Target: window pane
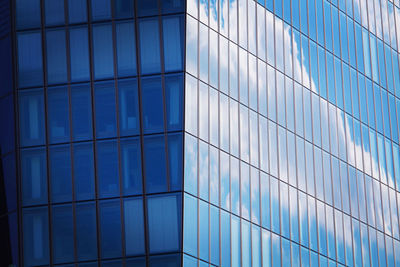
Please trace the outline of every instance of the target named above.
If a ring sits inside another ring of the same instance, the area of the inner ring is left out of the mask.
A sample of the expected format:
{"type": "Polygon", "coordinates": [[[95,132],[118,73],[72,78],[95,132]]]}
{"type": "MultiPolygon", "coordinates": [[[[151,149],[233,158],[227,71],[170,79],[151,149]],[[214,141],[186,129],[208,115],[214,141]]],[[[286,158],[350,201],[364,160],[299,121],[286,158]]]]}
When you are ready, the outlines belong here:
{"type": "Polygon", "coordinates": [[[144,133],[162,132],[164,127],[163,102],[163,95],[161,81],[161,77],[153,77],[149,78],[142,78],[142,105],[144,133]]]}
{"type": "Polygon", "coordinates": [[[122,77],[123,76],[129,76],[136,75],[136,57],[135,34],[134,22],[128,22],[126,23],[118,23],[116,26],[116,32],[117,52],[118,72],[118,76],[122,77]]]}
{"type": "Polygon", "coordinates": [[[158,14],[158,5],[157,0],[148,0],[144,1],[137,1],[137,5],[138,11],[139,16],[143,16],[156,15],[158,14]]]}
{"type": "Polygon", "coordinates": [[[183,0],[163,0],[165,1],[160,1],[162,5],[162,12],[163,14],[168,13],[173,13],[182,12],[184,11],[185,3],[184,5],[185,1],[183,0]]]}
{"type": "Polygon", "coordinates": [[[139,114],[138,91],[136,78],[131,80],[121,80],[118,82],[119,94],[119,103],[120,135],[135,135],[139,134],[139,114]]]}
{"type": "Polygon", "coordinates": [[[100,197],[110,197],[119,195],[119,179],[118,156],[118,152],[117,145],[116,141],[104,141],[97,143],[97,168],[98,188],[100,197]]]}
{"type": "Polygon", "coordinates": [[[171,71],[175,71],[182,70],[182,41],[183,33],[182,35],[181,17],[164,17],[163,20],[163,32],[164,50],[165,70],[166,72],[171,71]]]}
{"type": "Polygon", "coordinates": [[[68,144],[67,146],[55,146],[51,147],[49,152],[50,158],[50,173],[52,202],[64,202],[72,200],[72,189],[71,166],[70,148],[68,144]]]}
{"type": "Polygon", "coordinates": [[[115,0],[114,3],[114,9],[115,15],[114,13],[115,18],[119,19],[124,18],[130,18],[134,16],[134,1],[128,0],[115,0]]]}
{"type": "Polygon", "coordinates": [[[74,260],[74,235],[73,222],[72,205],[58,205],[53,207],[52,214],[52,221],[53,241],[52,245],[54,262],[59,263],[70,262],[74,260]]]}
{"type": "Polygon", "coordinates": [[[123,189],[124,195],[142,194],[142,183],[141,160],[141,154],[140,143],[139,139],[135,138],[136,139],[129,139],[121,140],[121,159],[122,177],[123,189]]]}
{"type": "Polygon", "coordinates": [[[25,32],[17,35],[18,49],[18,83],[19,87],[35,86],[42,85],[43,83],[42,51],[41,36],[41,32],[25,32]]]}
{"type": "MultiPolygon", "coordinates": [[[[159,73],[161,71],[160,60],[160,46],[159,33],[158,22],[157,18],[153,19],[142,20],[139,22],[140,40],[141,62],[141,70],[143,74],[155,73],[159,73]]],[[[149,1],[139,1],[139,3],[146,3],[149,1]]]]}
{"type": "Polygon", "coordinates": [[[180,264],[181,257],[180,254],[172,254],[172,255],[152,256],[149,260],[149,266],[152,267],[178,267],[182,266],[180,264]]]}
{"type": "Polygon", "coordinates": [[[96,21],[100,20],[104,20],[111,19],[111,10],[110,0],[91,0],[91,6],[92,20],[96,21]]]}
{"type": "Polygon", "coordinates": [[[168,136],[168,148],[169,168],[170,186],[171,190],[181,190],[182,186],[182,163],[183,159],[182,154],[182,135],[180,134],[171,134],[169,135],[168,136]]]}
{"type": "Polygon", "coordinates": [[[162,192],[167,191],[166,166],[166,161],[164,137],[163,135],[159,136],[155,136],[145,137],[144,151],[145,161],[146,187],[147,193],[162,192]],[[158,164],[157,168],[154,168],[154,161],[158,164]]]}
{"type": "Polygon", "coordinates": [[[40,27],[41,21],[40,4],[40,0],[16,0],[16,21],[17,27],[18,29],[31,28],[40,27]]]}
{"type": "Polygon", "coordinates": [[[87,5],[86,0],[69,0],[68,3],[69,10],[68,8],[69,16],[69,23],[71,24],[75,23],[86,22],[87,20],[87,5]]]}
{"type": "Polygon", "coordinates": [[[20,142],[21,146],[25,146],[38,145],[44,144],[45,140],[45,136],[44,115],[43,91],[40,89],[36,89],[34,90],[24,91],[20,92],[18,96],[19,100],[19,116],[20,138],[20,142]]]}
{"type": "Polygon", "coordinates": [[[71,72],[71,81],[84,81],[89,80],[90,76],[89,65],[89,61],[88,38],[88,31],[86,27],[80,28],[74,28],[70,29],[70,54],[71,60],[70,64],[71,72]]]}
{"type": "Polygon", "coordinates": [[[97,242],[96,219],[96,207],[93,201],[88,203],[78,203],[76,207],[76,243],[77,256],[78,260],[89,260],[97,258],[97,242]]]}
{"type": "Polygon", "coordinates": [[[59,25],[63,24],[65,23],[64,10],[64,0],[45,0],[45,20],[46,26],[59,25]]]}
{"type": "Polygon", "coordinates": [[[22,199],[23,205],[43,204],[47,202],[47,181],[46,160],[46,156],[45,149],[36,148],[38,149],[29,149],[21,151],[21,163],[22,195],[22,199]]]}
{"type": "Polygon", "coordinates": [[[67,81],[66,54],[66,48],[65,29],[61,30],[48,30],[46,33],[47,69],[47,75],[48,83],[51,84],[63,83],[67,81]]]}
{"type": "Polygon", "coordinates": [[[75,195],[76,199],[79,200],[94,199],[94,189],[95,185],[94,178],[94,168],[93,151],[93,147],[92,143],[79,143],[74,145],[73,149],[74,153],[74,173],[75,195]]]}
{"type": "MultiPolygon", "coordinates": [[[[97,25],[93,26],[93,53],[94,69],[94,73],[95,79],[102,79],[109,78],[113,77],[114,73],[113,49],[112,36],[112,29],[111,25],[106,25],[97,25]]],[[[97,0],[92,2],[100,3],[104,1],[102,1],[97,0]]]]}
{"type": "Polygon", "coordinates": [[[166,102],[167,122],[167,127],[168,131],[182,130],[182,116],[183,110],[182,112],[183,95],[182,97],[183,91],[183,79],[182,75],[173,75],[165,77],[166,102]]]}
{"type": "Polygon", "coordinates": [[[48,88],[47,100],[48,104],[48,124],[49,142],[54,143],[67,142],[70,138],[70,130],[69,123],[70,125],[69,114],[69,106],[68,87],[54,87],[52,88],[48,88]]]}
{"type": "Polygon", "coordinates": [[[114,82],[104,82],[95,84],[95,98],[96,120],[96,136],[99,138],[111,137],[116,135],[116,119],[115,86],[114,82]]]}
{"type": "Polygon", "coordinates": [[[75,85],[71,86],[71,97],[72,119],[72,127],[73,133],[72,133],[74,141],[87,140],[92,138],[92,113],[91,92],[89,84],[83,84],[79,85],[75,85]]]}
{"type": "Polygon", "coordinates": [[[144,254],[145,252],[144,224],[143,217],[143,203],[141,198],[129,198],[124,201],[124,210],[125,232],[126,254],[127,256],[144,254]]]}
{"type": "Polygon", "coordinates": [[[23,230],[24,234],[23,238],[24,258],[24,264],[28,266],[45,265],[49,263],[49,256],[48,217],[47,207],[42,207],[38,208],[24,209],[23,214],[23,230]]]}
{"type": "Polygon", "coordinates": [[[101,252],[102,258],[108,258],[121,257],[122,252],[121,235],[121,228],[120,205],[120,200],[112,200],[110,201],[100,201],[100,225],[101,247],[101,252]]]}
{"type": "Polygon", "coordinates": [[[166,252],[179,250],[180,244],[180,238],[181,206],[180,201],[181,195],[177,194],[169,194],[171,195],[154,196],[148,197],[148,221],[150,253],[166,252]]]}

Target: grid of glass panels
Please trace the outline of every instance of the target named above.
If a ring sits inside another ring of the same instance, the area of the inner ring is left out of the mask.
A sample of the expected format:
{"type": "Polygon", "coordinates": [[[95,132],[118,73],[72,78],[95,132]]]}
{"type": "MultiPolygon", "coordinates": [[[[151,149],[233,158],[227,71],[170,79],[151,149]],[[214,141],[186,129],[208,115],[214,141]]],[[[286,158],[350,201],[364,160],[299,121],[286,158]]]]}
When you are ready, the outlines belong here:
{"type": "Polygon", "coordinates": [[[184,207],[183,238],[184,266],[400,266],[400,239],[399,226],[400,204],[400,152],[399,148],[400,112],[400,75],[399,68],[400,30],[400,1],[368,0],[274,0],[188,0],[187,4],[185,102],[184,207]]]}
{"type": "Polygon", "coordinates": [[[182,127],[183,107],[184,17],[185,1],[79,0],[16,0],[15,5],[15,25],[17,88],[20,169],[21,233],[22,246],[21,261],[23,266],[79,266],[174,266],[181,261],[182,182],[183,142],[182,127]]]}

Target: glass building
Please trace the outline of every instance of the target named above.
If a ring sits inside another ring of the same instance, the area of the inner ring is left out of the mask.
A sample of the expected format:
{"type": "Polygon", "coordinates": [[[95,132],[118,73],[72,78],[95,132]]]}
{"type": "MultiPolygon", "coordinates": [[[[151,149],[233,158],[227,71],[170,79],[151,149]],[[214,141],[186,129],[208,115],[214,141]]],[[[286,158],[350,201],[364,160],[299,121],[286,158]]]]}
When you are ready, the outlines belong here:
{"type": "Polygon", "coordinates": [[[0,0],[0,266],[61,266],[65,267],[118,266],[160,267],[263,266],[400,266],[400,0],[58,0],[0,0]]]}

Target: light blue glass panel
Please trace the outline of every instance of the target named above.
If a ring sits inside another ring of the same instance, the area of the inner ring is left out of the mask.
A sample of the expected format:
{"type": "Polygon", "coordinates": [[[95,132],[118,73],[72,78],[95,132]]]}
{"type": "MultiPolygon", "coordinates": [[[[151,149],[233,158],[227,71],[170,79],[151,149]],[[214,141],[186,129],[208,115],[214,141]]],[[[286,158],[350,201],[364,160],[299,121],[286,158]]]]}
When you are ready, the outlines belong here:
{"type": "Polygon", "coordinates": [[[70,262],[74,260],[74,231],[73,216],[72,205],[70,204],[68,205],[57,205],[52,208],[52,237],[53,241],[52,245],[53,251],[53,261],[56,263],[61,263],[70,262]]]}
{"type": "Polygon", "coordinates": [[[231,170],[230,168],[231,174],[231,193],[230,191],[231,199],[231,204],[232,212],[237,215],[239,215],[240,208],[239,189],[240,191],[239,170],[239,161],[235,158],[231,156],[230,158],[231,164],[231,170]]]}
{"type": "Polygon", "coordinates": [[[280,182],[280,206],[281,226],[281,235],[287,238],[290,238],[290,234],[289,221],[290,220],[289,215],[289,211],[288,190],[288,185],[282,182],[280,182]]]}
{"type": "Polygon", "coordinates": [[[49,263],[49,241],[48,212],[47,207],[41,207],[37,208],[24,209],[22,214],[23,222],[23,229],[24,233],[23,242],[24,253],[23,254],[24,264],[31,266],[45,265],[49,263]]]}
{"type": "Polygon", "coordinates": [[[347,31],[347,22],[345,13],[341,12],[339,12],[340,18],[339,23],[340,21],[340,34],[341,50],[342,54],[341,55],[343,60],[347,63],[349,62],[348,46],[347,31]]]}
{"type": "Polygon", "coordinates": [[[271,214],[274,216],[271,216],[271,229],[276,233],[280,233],[280,216],[278,216],[280,208],[279,203],[279,184],[278,180],[272,177],[270,177],[270,183],[271,203],[271,214]]]}
{"type": "MultiPolygon", "coordinates": [[[[231,266],[231,255],[230,246],[231,240],[230,242],[231,237],[230,222],[230,215],[227,211],[221,210],[221,225],[224,225],[224,227],[221,227],[221,266],[226,267],[231,266]]],[[[186,219],[186,214],[185,217],[186,219]]]]}
{"type": "Polygon", "coordinates": [[[123,192],[124,195],[131,195],[138,194],[142,193],[142,182],[141,159],[141,154],[140,143],[139,139],[136,138],[132,139],[127,139],[121,140],[120,145],[121,161],[121,165],[123,192]]]}
{"type": "Polygon", "coordinates": [[[100,229],[101,249],[101,254],[102,258],[110,258],[121,257],[122,252],[121,231],[120,200],[104,200],[99,202],[100,216],[100,224],[99,222],[100,229]]]}
{"type": "Polygon", "coordinates": [[[146,19],[140,20],[139,25],[139,33],[140,41],[139,41],[141,57],[141,70],[142,74],[157,73],[161,72],[160,53],[160,44],[158,22],[157,18],[155,19],[146,19]]]}
{"type": "Polygon", "coordinates": [[[42,55],[42,51],[41,32],[25,32],[17,34],[18,65],[18,87],[39,86],[43,84],[43,76],[42,55]]]}
{"type": "Polygon", "coordinates": [[[135,135],[139,134],[139,114],[138,91],[137,83],[136,79],[131,79],[127,80],[118,80],[119,106],[119,119],[120,135],[135,135]]]}
{"type": "Polygon", "coordinates": [[[259,178],[259,171],[253,167],[251,167],[250,185],[251,195],[251,220],[252,222],[258,224],[256,225],[260,225],[260,192],[259,187],[260,183],[259,178]]]}
{"type": "Polygon", "coordinates": [[[200,199],[199,206],[199,228],[198,232],[199,240],[199,256],[202,260],[209,261],[209,206],[206,201],[202,201],[200,199]]]}
{"type": "Polygon", "coordinates": [[[51,196],[52,202],[66,202],[72,200],[72,179],[71,166],[70,145],[63,145],[61,146],[56,146],[50,147],[49,155],[50,157],[49,164],[50,174],[51,196]]]}
{"type": "Polygon", "coordinates": [[[90,79],[89,55],[88,40],[88,31],[86,27],[82,27],[78,28],[71,28],[69,32],[70,36],[70,57],[71,81],[86,81],[90,79]]]}
{"type": "Polygon", "coordinates": [[[304,267],[309,267],[310,265],[310,259],[309,252],[310,252],[307,248],[303,247],[301,247],[301,266],[304,267]]]}
{"type": "MultiPolygon", "coordinates": [[[[319,201],[317,201],[317,211],[318,231],[318,236],[319,252],[324,255],[327,255],[327,241],[326,237],[327,237],[326,233],[327,227],[326,229],[325,214],[325,208],[323,203],[319,201]]],[[[313,218],[309,221],[312,223],[313,218]]],[[[311,211],[310,214],[312,213],[311,211]]]]}
{"type": "Polygon", "coordinates": [[[231,265],[233,267],[237,267],[241,266],[241,244],[240,225],[240,221],[239,217],[233,216],[231,216],[231,256],[232,260],[231,265]]]}
{"type": "Polygon", "coordinates": [[[300,260],[299,245],[293,242],[291,242],[291,262],[292,266],[300,266],[300,260]]]}
{"type": "Polygon", "coordinates": [[[261,242],[260,229],[259,227],[255,225],[251,225],[251,241],[252,263],[253,266],[261,266],[261,242]]]}
{"type": "Polygon", "coordinates": [[[136,255],[140,255],[145,253],[145,239],[144,234],[143,203],[141,198],[129,198],[124,200],[124,209],[125,243],[126,255],[129,256],[136,255]]]}
{"type": "Polygon", "coordinates": [[[382,266],[390,266],[388,265],[387,264],[386,255],[385,242],[385,238],[384,234],[378,231],[377,232],[377,243],[379,259],[379,265],[382,266]]]}
{"type": "Polygon", "coordinates": [[[241,215],[243,218],[250,219],[250,211],[251,213],[250,206],[250,179],[249,166],[245,163],[241,162],[240,167],[240,186],[241,206],[241,215]]]}
{"type": "MultiPolygon", "coordinates": [[[[197,213],[198,208],[197,199],[185,193],[184,198],[184,214],[183,239],[184,252],[188,253],[192,255],[197,256],[198,239],[197,228],[198,221],[197,219],[198,211],[197,213]]],[[[222,231],[222,241],[224,236],[222,231]]]]}
{"type": "Polygon", "coordinates": [[[291,257],[287,255],[290,255],[290,241],[287,239],[283,238],[281,239],[282,253],[282,266],[291,266],[291,257]]]}
{"type": "MultiPolygon", "coordinates": [[[[211,204],[218,205],[219,203],[219,197],[218,199],[219,193],[219,162],[218,151],[215,147],[211,146],[209,147],[210,149],[209,154],[210,160],[209,165],[210,163],[209,170],[210,174],[209,179],[210,185],[209,200],[211,204]]],[[[171,164],[175,164],[175,162],[171,162],[171,164]]]]}
{"type": "Polygon", "coordinates": [[[261,196],[261,223],[264,228],[269,229],[270,229],[270,225],[271,221],[270,216],[270,179],[268,175],[263,172],[261,172],[260,177],[261,193],[260,198],[261,196]]]}
{"type": "Polygon", "coordinates": [[[146,185],[146,192],[151,193],[160,192],[164,192],[168,190],[166,168],[167,164],[166,160],[165,139],[163,135],[157,135],[155,136],[149,136],[145,137],[144,144],[144,161],[145,165],[146,185]],[[154,162],[157,162],[157,168],[154,168],[154,162]]]}
{"type": "Polygon", "coordinates": [[[103,141],[97,143],[97,169],[98,189],[100,197],[110,197],[119,195],[120,188],[119,183],[118,151],[117,142],[115,141],[103,141]]]}
{"type": "Polygon", "coordinates": [[[93,151],[93,147],[92,143],[79,143],[74,145],[73,149],[74,157],[73,155],[74,163],[74,176],[75,194],[75,198],[78,200],[93,199],[94,197],[95,182],[94,179],[94,166],[93,151]]]}
{"type": "MultiPolygon", "coordinates": [[[[197,139],[189,135],[185,135],[185,151],[184,158],[185,165],[184,167],[185,171],[184,175],[185,181],[184,186],[184,190],[194,195],[197,195],[198,188],[197,183],[198,169],[197,164],[198,166],[198,148],[197,139]]],[[[228,187],[229,189],[229,184],[228,187]]]]}
{"type": "Polygon", "coordinates": [[[116,135],[116,106],[115,85],[113,81],[111,82],[103,82],[95,84],[95,103],[96,125],[96,137],[101,138],[112,137],[116,135]]]}
{"type": "Polygon", "coordinates": [[[43,204],[47,202],[47,187],[46,154],[44,148],[37,148],[31,149],[21,150],[21,169],[22,191],[22,201],[23,205],[43,204]]]}
{"type": "Polygon", "coordinates": [[[242,265],[245,266],[251,266],[252,253],[251,248],[252,250],[251,243],[251,226],[249,222],[242,219],[241,220],[241,238],[242,242],[241,246],[242,254],[242,265]]]}
{"type": "MultiPolygon", "coordinates": [[[[112,78],[114,75],[114,62],[113,53],[112,30],[112,26],[107,24],[98,24],[93,26],[93,48],[94,78],[99,79],[112,78]]],[[[103,1],[91,1],[93,2],[101,2],[103,1]]],[[[92,5],[92,9],[94,8],[92,5]]]]}
{"type": "MultiPolygon", "coordinates": [[[[188,72],[196,76],[197,76],[198,66],[198,27],[197,20],[194,19],[190,16],[187,17],[186,28],[186,68],[187,72],[188,72]]],[[[188,4],[188,13],[189,11],[189,2],[188,4]]],[[[229,66],[226,63],[227,67],[229,66]]]]}
{"type": "Polygon", "coordinates": [[[297,189],[293,187],[289,187],[289,194],[290,214],[289,212],[290,218],[290,229],[291,235],[290,239],[296,242],[299,242],[299,221],[298,202],[297,189]]]}
{"type": "Polygon", "coordinates": [[[368,230],[367,225],[366,225],[362,223],[360,224],[361,240],[362,252],[363,266],[370,266],[370,257],[368,239],[368,230]]]}
{"type": "Polygon", "coordinates": [[[165,72],[173,71],[177,71],[182,69],[183,54],[182,52],[183,48],[182,49],[183,44],[182,40],[183,36],[182,17],[181,16],[177,17],[167,17],[163,18],[163,31],[164,53],[165,72]]]}
{"type": "Polygon", "coordinates": [[[212,205],[210,205],[210,262],[213,264],[217,265],[219,264],[220,254],[220,241],[219,216],[220,212],[218,208],[212,205]]]}
{"type": "Polygon", "coordinates": [[[270,232],[264,229],[262,229],[261,237],[262,239],[262,261],[263,267],[270,266],[271,266],[271,243],[270,232]]]}
{"type": "Polygon", "coordinates": [[[154,253],[178,251],[180,247],[181,223],[181,194],[167,194],[169,195],[152,196],[147,199],[148,228],[149,234],[149,245],[150,253],[154,253]]]}
{"type": "Polygon", "coordinates": [[[120,77],[136,75],[136,50],[135,33],[134,22],[124,22],[116,24],[116,43],[118,70],[118,76],[120,77]]]}
{"type": "Polygon", "coordinates": [[[76,206],[76,240],[77,260],[88,260],[97,259],[97,242],[96,219],[96,207],[94,202],[88,202],[84,203],[78,203],[76,206]]]}
{"type": "Polygon", "coordinates": [[[310,236],[310,248],[316,251],[318,250],[317,225],[317,221],[315,200],[313,197],[309,196],[308,197],[308,207],[309,225],[308,225],[310,236]]]}
{"type": "MultiPolygon", "coordinates": [[[[356,56],[357,54],[355,48],[354,29],[354,22],[350,19],[352,18],[348,17],[347,20],[348,41],[349,51],[349,61],[350,65],[354,68],[356,68],[356,56]]],[[[351,1],[348,1],[348,3],[351,3],[351,1]]]]}
{"type": "Polygon", "coordinates": [[[271,234],[272,246],[272,265],[273,267],[277,267],[281,266],[281,256],[280,245],[281,237],[275,234],[271,234]]]}

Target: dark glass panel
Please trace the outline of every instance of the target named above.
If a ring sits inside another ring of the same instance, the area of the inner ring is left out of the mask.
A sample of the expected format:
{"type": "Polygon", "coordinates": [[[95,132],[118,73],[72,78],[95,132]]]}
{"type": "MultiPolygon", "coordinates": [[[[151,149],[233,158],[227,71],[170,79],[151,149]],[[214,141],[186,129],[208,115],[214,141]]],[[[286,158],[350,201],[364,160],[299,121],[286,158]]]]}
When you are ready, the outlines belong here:
{"type": "Polygon", "coordinates": [[[96,123],[96,137],[101,138],[112,137],[116,135],[116,114],[115,87],[114,80],[110,82],[103,82],[95,84],[95,101],[96,123]]]}
{"type": "Polygon", "coordinates": [[[41,32],[24,32],[17,35],[18,65],[18,83],[19,87],[39,86],[43,84],[43,74],[42,57],[42,53],[41,32]]]}
{"type": "Polygon", "coordinates": [[[125,234],[126,256],[140,255],[145,253],[145,244],[144,229],[143,206],[143,200],[140,198],[130,198],[124,200],[124,212],[125,234]]]}
{"type": "Polygon", "coordinates": [[[64,0],[45,0],[45,20],[46,26],[51,26],[65,24],[64,7],[64,0]]]}
{"type": "Polygon", "coordinates": [[[122,19],[131,18],[134,16],[134,1],[130,0],[115,0],[114,3],[114,13],[115,11],[114,17],[118,19],[122,19]]]}
{"type": "Polygon", "coordinates": [[[146,182],[146,192],[148,193],[163,192],[167,191],[166,166],[166,158],[165,143],[165,139],[163,135],[159,135],[157,136],[149,136],[145,137],[144,144],[144,155],[146,182]],[[157,168],[153,168],[155,163],[157,163],[157,168]]]}
{"type": "Polygon", "coordinates": [[[164,127],[164,120],[163,109],[164,111],[163,102],[163,93],[162,89],[161,78],[157,76],[158,77],[150,77],[142,78],[142,105],[143,121],[144,133],[153,133],[162,132],[164,127]]]}
{"type": "Polygon", "coordinates": [[[85,22],[87,21],[87,4],[86,0],[68,0],[69,24],[85,22]]]}
{"type": "Polygon", "coordinates": [[[111,7],[110,0],[91,0],[91,8],[92,20],[95,21],[111,19],[111,7]]]}
{"type": "Polygon", "coordinates": [[[74,157],[74,173],[75,195],[76,199],[79,200],[94,199],[94,186],[95,188],[94,174],[93,146],[92,143],[79,143],[74,145],[73,149],[74,157]]]}
{"type": "Polygon", "coordinates": [[[66,50],[66,43],[65,30],[63,29],[61,30],[48,30],[46,33],[46,42],[47,76],[48,84],[52,84],[65,83],[67,80],[67,73],[66,50]]]}
{"type": "Polygon", "coordinates": [[[184,34],[183,36],[182,18],[181,16],[171,17],[163,17],[163,32],[164,52],[165,70],[166,72],[171,71],[175,71],[182,70],[183,52],[183,40],[184,34]]]}
{"type": "Polygon", "coordinates": [[[154,256],[150,257],[149,262],[149,266],[152,267],[177,267],[181,266],[181,258],[180,254],[175,254],[177,255],[172,254],[174,255],[170,255],[154,256]]]}
{"type": "Polygon", "coordinates": [[[66,142],[70,140],[70,131],[69,108],[69,104],[68,87],[52,87],[48,89],[47,98],[48,108],[48,123],[49,143],[55,143],[66,142]]]}
{"type": "Polygon", "coordinates": [[[88,31],[86,27],[79,28],[74,28],[70,29],[70,53],[71,77],[71,81],[86,81],[90,79],[89,59],[88,38],[88,31]]]}
{"type": "Polygon", "coordinates": [[[139,134],[139,114],[138,91],[137,83],[136,79],[131,79],[127,80],[118,80],[119,98],[119,110],[120,134],[121,136],[128,135],[135,135],[139,134]]]}
{"type": "MultiPolygon", "coordinates": [[[[112,35],[112,26],[109,24],[102,24],[98,25],[93,25],[93,47],[94,75],[95,79],[99,79],[112,78],[114,74],[113,46],[112,35]]],[[[96,0],[94,2],[101,2],[103,1],[96,0]]]]}
{"type": "Polygon", "coordinates": [[[137,0],[138,16],[146,16],[157,15],[158,13],[158,0],[139,0],[138,2],[137,0]]]}
{"type": "Polygon", "coordinates": [[[122,252],[121,231],[120,201],[121,200],[113,200],[109,201],[100,201],[100,228],[101,248],[101,252],[102,258],[110,258],[121,257],[122,252]]]}
{"type": "Polygon", "coordinates": [[[167,116],[167,127],[168,131],[182,130],[183,98],[183,79],[182,75],[169,75],[165,77],[166,110],[167,116]]]}
{"type": "Polygon", "coordinates": [[[13,94],[8,96],[0,99],[0,125],[7,131],[0,131],[0,150],[1,148],[0,154],[4,154],[11,151],[15,148],[15,133],[14,128],[15,124],[15,117],[10,115],[14,113],[14,98],[13,94]]]}
{"type": "Polygon", "coordinates": [[[76,241],[77,259],[81,261],[82,260],[91,260],[97,258],[97,242],[96,219],[96,207],[94,202],[88,202],[86,203],[78,203],[76,206],[76,241]]]}
{"type": "MultiPolygon", "coordinates": [[[[184,12],[185,5],[185,1],[183,0],[165,0],[161,1],[162,8],[162,12],[163,14],[170,13],[184,12]]],[[[217,1],[216,1],[214,0],[214,2],[219,2],[217,1]]]]}
{"type": "MultiPolygon", "coordinates": [[[[139,44],[140,46],[141,70],[142,74],[158,73],[161,71],[160,52],[160,42],[159,29],[158,18],[146,19],[140,20],[139,25],[140,40],[139,44]]],[[[140,1],[140,3],[147,3],[151,1],[140,1]]]]}
{"type": "Polygon", "coordinates": [[[117,59],[118,65],[118,75],[119,77],[136,75],[136,52],[135,33],[134,22],[124,22],[116,24],[117,59]]]}
{"type": "Polygon", "coordinates": [[[171,190],[181,190],[182,186],[182,164],[183,160],[182,153],[182,134],[168,134],[168,150],[169,168],[170,186],[171,190]]]}
{"type": "Polygon", "coordinates": [[[64,202],[72,200],[72,189],[71,166],[71,162],[70,149],[69,145],[57,146],[50,147],[50,153],[49,151],[50,158],[49,162],[50,166],[50,170],[51,198],[52,202],[64,202]]]}
{"type": "Polygon", "coordinates": [[[81,84],[77,85],[71,85],[71,95],[72,131],[72,135],[74,141],[86,140],[91,139],[93,134],[92,129],[92,113],[91,92],[89,84],[81,84]]]}
{"type": "Polygon", "coordinates": [[[40,0],[16,0],[16,21],[17,29],[32,28],[40,27],[41,21],[41,13],[40,0]]]}
{"type": "Polygon", "coordinates": [[[74,260],[74,235],[73,216],[72,205],[58,205],[53,207],[52,212],[52,221],[53,241],[52,245],[53,251],[53,258],[55,263],[59,263],[70,262],[74,260]]]}
{"type": "Polygon", "coordinates": [[[141,160],[141,154],[140,141],[137,137],[133,139],[127,139],[121,140],[121,160],[123,191],[124,195],[142,194],[142,183],[141,160]]]}
{"type": "Polygon", "coordinates": [[[98,189],[100,197],[111,197],[119,195],[119,179],[118,156],[118,150],[116,141],[105,141],[97,143],[97,169],[98,189]]]}

